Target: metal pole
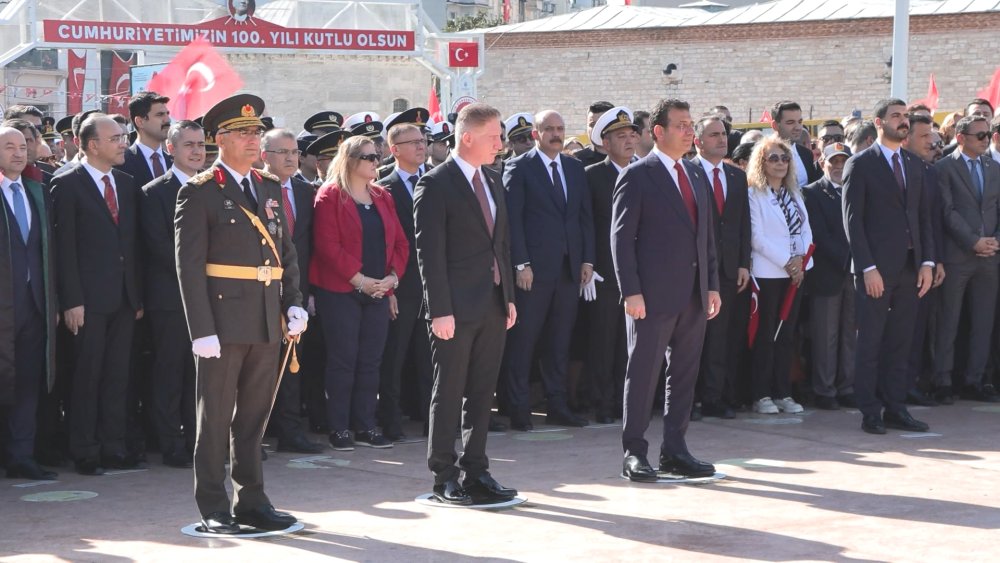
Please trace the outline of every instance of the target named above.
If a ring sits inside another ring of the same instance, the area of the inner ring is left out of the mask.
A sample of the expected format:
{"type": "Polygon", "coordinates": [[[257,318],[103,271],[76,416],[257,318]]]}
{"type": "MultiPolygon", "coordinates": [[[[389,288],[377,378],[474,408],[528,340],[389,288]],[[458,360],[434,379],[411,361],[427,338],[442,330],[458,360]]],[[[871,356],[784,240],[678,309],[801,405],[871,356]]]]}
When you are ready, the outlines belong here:
{"type": "Polygon", "coordinates": [[[891,77],[891,95],[896,98],[907,100],[907,90],[909,15],[909,0],[895,0],[895,10],[893,30],[893,47],[891,77]]]}

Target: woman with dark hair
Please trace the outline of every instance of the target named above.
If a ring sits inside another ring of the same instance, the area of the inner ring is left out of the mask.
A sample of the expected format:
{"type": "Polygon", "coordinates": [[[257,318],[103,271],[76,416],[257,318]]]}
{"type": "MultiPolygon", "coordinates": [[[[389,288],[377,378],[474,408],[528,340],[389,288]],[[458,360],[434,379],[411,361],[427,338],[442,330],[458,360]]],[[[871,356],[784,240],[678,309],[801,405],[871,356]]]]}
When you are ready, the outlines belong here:
{"type": "Polygon", "coordinates": [[[375,416],[381,360],[390,322],[398,312],[393,294],[407,262],[409,246],[395,210],[394,200],[386,190],[374,183],[377,175],[378,158],[373,141],[369,137],[355,136],[343,141],[331,164],[326,184],[319,189],[315,202],[314,223],[314,248],[310,266],[310,283],[315,287],[315,301],[326,342],[327,357],[326,372],[327,416],[331,431],[329,439],[334,450],[349,451],[357,444],[377,448],[387,448],[393,446],[376,427],[375,416]]]}

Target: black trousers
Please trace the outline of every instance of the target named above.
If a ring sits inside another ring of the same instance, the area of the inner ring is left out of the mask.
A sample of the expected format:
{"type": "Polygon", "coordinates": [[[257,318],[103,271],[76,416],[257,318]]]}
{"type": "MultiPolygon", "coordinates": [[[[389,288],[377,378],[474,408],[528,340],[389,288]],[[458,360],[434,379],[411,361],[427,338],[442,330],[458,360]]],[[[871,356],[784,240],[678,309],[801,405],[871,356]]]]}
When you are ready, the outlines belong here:
{"type": "Polygon", "coordinates": [[[152,336],[154,356],[151,375],[152,397],[152,413],[161,450],[164,454],[172,454],[193,448],[195,436],[195,364],[191,349],[191,343],[183,311],[146,311],[152,336]]]}
{"type": "Polygon", "coordinates": [[[404,379],[408,380],[406,387],[417,389],[417,404],[420,412],[425,418],[429,408],[430,390],[433,379],[433,372],[428,334],[422,307],[422,296],[397,298],[399,313],[396,319],[390,322],[381,367],[377,418],[382,429],[400,430],[402,417],[400,403],[404,379]]]}
{"type": "Polygon", "coordinates": [[[599,416],[621,417],[621,399],[628,356],[625,326],[625,315],[619,290],[615,287],[608,289],[602,288],[602,284],[598,284],[597,299],[584,305],[589,309],[589,322],[587,328],[588,365],[586,367],[590,382],[590,396],[595,413],[599,416]]]}
{"type": "Polygon", "coordinates": [[[791,282],[790,278],[756,278],[760,289],[758,297],[759,326],[752,352],[752,397],[754,401],[767,397],[782,399],[791,396],[791,363],[794,350],[794,337],[803,288],[797,292],[787,320],[782,324],[780,333],[775,337],[779,322],[780,310],[791,282]]]}
{"type": "Polygon", "coordinates": [[[323,328],[323,319],[318,313],[310,319],[308,330],[304,332],[300,342],[300,371],[298,375],[301,392],[301,402],[305,407],[310,426],[315,431],[328,431],[328,425],[326,417],[325,377],[326,355],[325,338],[323,328]]]}
{"type": "Polygon", "coordinates": [[[937,325],[940,295],[940,287],[930,290],[923,298],[918,300],[917,311],[915,316],[913,338],[911,342],[907,368],[907,391],[921,389],[920,380],[927,373],[926,383],[932,383],[933,377],[934,349],[932,345],[925,346],[925,343],[933,343],[937,325]]]}
{"type": "Polygon", "coordinates": [[[475,478],[489,471],[489,462],[485,451],[491,407],[505,345],[506,321],[506,309],[501,288],[495,287],[496,307],[480,319],[467,322],[457,322],[454,337],[447,341],[430,335],[434,372],[434,384],[431,397],[429,419],[428,466],[434,475],[436,485],[456,478],[463,469],[467,478],[475,478]],[[461,421],[463,453],[460,459],[455,450],[455,429],[461,421]]]}
{"type": "Polygon", "coordinates": [[[120,455],[125,453],[126,405],[132,340],[136,312],[129,307],[123,305],[118,311],[108,314],[85,311],[84,323],[74,340],[76,351],[76,364],[73,374],[70,411],[70,453],[76,459],[95,459],[102,455],[120,455]]]}
{"type": "Polygon", "coordinates": [[[2,428],[8,464],[32,458],[33,454],[36,426],[36,410],[40,391],[45,380],[46,325],[44,315],[37,310],[34,300],[29,299],[27,305],[18,309],[25,312],[15,320],[15,365],[14,396],[10,398],[10,406],[4,409],[6,415],[4,424],[2,428]]]}
{"type": "Polygon", "coordinates": [[[220,358],[196,358],[197,436],[194,451],[195,499],[202,516],[219,511],[247,512],[270,502],[264,492],[261,453],[261,442],[267,418],[271,409],[277,381],[279,343],[222,344],[220,358]],[[225,462],[229,457],[234,496],[232,506],[225,486],[227,473],[225,462]]]}
{"type": "Polygon", "coordinates": [[[995,258],[974,258],[964,262],[945,265],[947,275],[940,289],[937,331],[935,341],[935,386],[943,387],[958,383],[978,386],[983,379],[990,353],[1000,273],[995,258]],[[969,314],[968,361],[965,367],[964,381],[953,381],[953,371],[955,364],[956,341],[964,303],[970,304],[969,314]]]}
{"type": "Polygon", "coordinates": [[[643,319],[625,318],[629,353],[624,390],[624,412],[622,442],[625,455],[648,455],[648,446],[644,434],[649,425],[650,417],[665,356],[667,361],[661,453],[671,455],[688,453],[685,437],[692,408],[707,320],[700,296],[693,294],[686,308],[675,316],[648,316],[643,319]]]}
{"type": "Polygon", "coordinates": [[[379,371],[390,321],[387,298],[363,303],[356,294],[332,292],[316,288],[315,293],[316,305],[322,319],[327,351],[326,374],[327,418],[332,431],[350,430],[369,431],[376,428],[375,412],[379,382],[379,371]]]}
{"type": "MultiPolygon", "coordinates": [[[[302,338],[294,350],[300,362],[300,372],[291,374],[290,368],[291,358],[286,366],[281,379],[276,399],[271,415],[269,425],[269,431],[277,435],[279,441],[292,440],[298,437],[305,436],[305,425],[301,416],[302,404],[302,372],[301,368],[304,357],[302,338]]],[[[286,348],[283,344],[279,349],[279,368],[286,352],[286,348]]],[[[308,329],[312,330],[313,326],[308,329]]]]}
{"type": "Polygon", "coordinates": [[[531,408],[530,383],[532,363],[538,346],[542,378],[549,410],[567,410],[567,377],[570,348],[579,300],[579,279],[570,277],[568,267],[560,268],[559,278],[552,280],[533,279],[531,291],[516,290],[517,322],[510,332],[507,341],[504,362],[506,366],[505,380],[507,412],[513,416],[528,417],[531,408]]]}
{"type": "Polygon", "coordinates": [[[722,306],[718,315],[707,323],[700,368],[697,392],[698,398],[704,402],[719,404],[729,400],[734,394],[737,360],[742,341],[745,336],[745,317],[738,316],[741,310],[737,305],[737,293],[738,287],[735,279],[728,278],[720,274],[719,278],[722,306]]]}
{"type": "Polygon", "coordinates": [[[859,408],[866,415],[880,415],[883,407],[890,412],[900,412],[905,410],[905,398],[908,385],[907,368],[918,302],[917,276],[911,260],[909,259],[897,279],[883,279],[885,290],[881,298],[873,299],[867,295],[863,275],[856,275],[856,298],[858,331],[857,360],[855,375],[855,394],[859,408]]]}

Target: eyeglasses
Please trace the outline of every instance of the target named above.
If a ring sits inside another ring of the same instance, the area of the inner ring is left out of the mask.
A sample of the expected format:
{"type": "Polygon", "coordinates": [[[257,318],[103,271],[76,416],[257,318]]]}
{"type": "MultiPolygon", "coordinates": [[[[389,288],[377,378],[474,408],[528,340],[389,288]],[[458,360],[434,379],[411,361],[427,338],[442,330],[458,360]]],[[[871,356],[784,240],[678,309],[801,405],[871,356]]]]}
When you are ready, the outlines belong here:
{"type": "Polygon", "coordinates": [[[114,145],[121,144],[127,141],[127,135],[121,134],[123,135],[116,135],[106,139],[104,141],[114,145]]]}
{"type": "Polygon", "coordinates": [[[244,128],[231,130],[221,130],[216,133],[216,136],[227,134],[235,134],[242,139],[254,138],[260,138],[263,134],[263,130],[255,127],[244,128]]]}
{"type": "Polygon", "coordinates": [[[766,159],[767,162],[772,163],[776,163],[780,162],[788,164],[791,160],[790,156],[786,154],[770,154],[766,159]]]}
{"type": "Polygon", "coordinates": [[[431,143],[430,141],[422,138],[420,139],[416,139],[408,141],[397,142],[393,145],[396,146],[411,144],[415,146],[418,146],[431,143]]]}
{"type": "Polygon", "coordinates": [[[297,157],[301,155],[303,151],[297,150],[281,149],[279,150],[265,150],[264,152],[278,155],[282,157],[286,157],[292,156],[297,157]]]}
{"type": "Polygon", "coordinates": [[[841,143],[845,141],[845,136],[838,134],[831,135],[825,135],[820,138],[824,143],[828,143],[835,142],[841,143]]]}
{"type": "Polygon", "coordinates": [[[979,141],[984,141],[990,137],[990,131],[983,131],[978,133],[964,133],[963,135],[967,137],[971,137],[976,139],[979,141]]]}
{"type": "Polygon", "coordinates": [[[941,149],[943,149],[944,145],[943,141],[939,141],[931,143],[930,148],[934,150],[941,149]]]}
{"type": "Polygon", "coordinates": [[[357,158],[360,160],[367,161],[372,163],[376,163],[379,159],[378,155],[374,153],[359,155],[357,158]]]}

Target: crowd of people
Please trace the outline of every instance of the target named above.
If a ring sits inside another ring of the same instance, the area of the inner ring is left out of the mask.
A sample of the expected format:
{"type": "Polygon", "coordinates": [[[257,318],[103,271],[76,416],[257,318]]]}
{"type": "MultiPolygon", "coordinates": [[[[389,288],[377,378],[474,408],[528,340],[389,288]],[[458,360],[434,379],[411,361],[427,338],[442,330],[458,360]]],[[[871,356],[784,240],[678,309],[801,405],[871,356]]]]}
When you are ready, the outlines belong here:
{"type": "Polygon", "coordinates": [[[327,434],[332,449],[387,448],[406,438],[404,420],[422,422],[437,497],[455,505],[515,494],[488,476],[485,431],[531,431],[539,409],[553,426],[623,423],[624,476],[653,480],[644,435],[654,403],[664,401],[660,470],[691,476],[711,475],[715,468],[690,456],[683,438],[689,421],[706,416],[733,418],[740,409],[764,415],[804,412],[803,402],[820,409],[859,408],[866,433],[929,430],[905,405],[946,405],[960,399],[995,402],[1000,226],[1000,120],[987,100],[976,99],[938,125],[928,107],[882,99],[871,117],[824,121],[812,136],[795,101],[775,103],[769,130],[736,131],[724,105],[693,118],[686,102],[665,99],[649,112],[597,101],[588,108],[585,141],[568,133],[559,111],[519,112],[505,119],[482,103],[435,123],[423,107],[392,114],[317,112],[298,131],[273,126],[260,99],[246,94],[226,100],[197,120],[171,120],[166,97],[147,91],[130,99],[128,117],[89,111],[55,120],[31,106],[11,106],[0,126],[0,165],[7,241],[0,245],[0,397],[7,476],[50,480],[67,461],[83,476],[140,466],[158,449],[166,466],[196,469],[196,496],[207,528],[232,534],[223,463],[231,454],[237,521],[274,529],[292,521],[263,498],[260,435],[266,425],[278,451],[317,453],[328,447],[309,438],[310,432],[327,434]],[[455,429],[461,429],[465,453],[454,453],[455,429]],[[456,460],[467,478],[458,486],[456,460]]]}

